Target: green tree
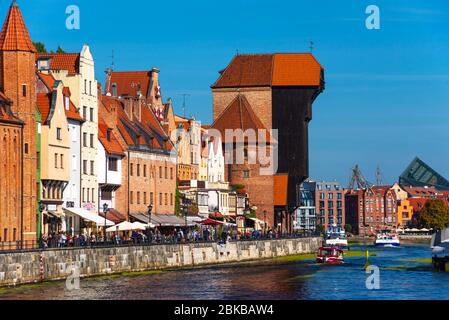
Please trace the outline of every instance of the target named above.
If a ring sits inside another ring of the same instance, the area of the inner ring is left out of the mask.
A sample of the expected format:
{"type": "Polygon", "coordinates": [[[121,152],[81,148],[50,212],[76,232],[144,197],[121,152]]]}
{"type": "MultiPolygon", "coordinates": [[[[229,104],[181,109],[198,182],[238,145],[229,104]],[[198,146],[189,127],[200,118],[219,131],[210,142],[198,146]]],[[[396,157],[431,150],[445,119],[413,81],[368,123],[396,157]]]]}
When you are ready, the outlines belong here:
{"type": "Polygon", "coordinates": [[[56,53],[60,54],[61,53],[66,53],[59,45],[56,51],[56,53]]]}
{"type": "Polygon", "coordinates": [[[351,233],[352,231],[352,226],[350,224],[346,224],[344,227],[344,228],[346,232],[347,233],[351,233]]]}
{"type": "Polygon", "coordinates": [[[176,186],[175,201],[175,213],[178,217],[179,216],[182,214],[181,209],[181,202],[182,194],[179,190],[178,186],[178,182],[176,186]]]}
{"type": "Polygon", "coordinates": [[[47,53],[47,51],[45,47],[45,44],[41,42],[34,42],[33,44],[35,47],[38,53],[47,53]]]}
{"type": "Polygon", "coordinates": [[[419,227],[432,228],[435,230],[441,230],[449,226],[449,208],[443,200],[437,199],[428,200],[417,216],[417,222],[419,227]]]}
{"type": "Polygon", "coordinates": [[[316,232],[320,234],[324,234],[325,229],[323,225],[322,224],[318,224],[317,226],[316,224],[316,232]]]}

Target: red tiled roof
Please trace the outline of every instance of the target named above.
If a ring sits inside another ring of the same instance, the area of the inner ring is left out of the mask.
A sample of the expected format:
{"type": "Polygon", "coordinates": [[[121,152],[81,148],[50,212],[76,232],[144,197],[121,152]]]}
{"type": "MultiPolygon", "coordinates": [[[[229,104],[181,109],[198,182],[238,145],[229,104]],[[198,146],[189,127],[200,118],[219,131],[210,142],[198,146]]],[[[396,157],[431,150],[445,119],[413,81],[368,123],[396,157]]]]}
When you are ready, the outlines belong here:
{"type": "MultiPolygon", "coordinates": [[[[242,129],[244,132],[248,129],[252,129],[257,130],[262,129],[266,129],[261,121],[254,112],[245,96],[243,94],[239,94],[226,108],[223,112],[214,122],[211,126],[212,129],[220,130],[224,141],[225,139],[225,130],[228,129],[236,130],[237,129],[242,129]]],[[[266,135],[267,142],[271,141],[270,140],[270,135],[268,129],[266,135]]],[[[256,130],[256,141],[258,139],[258,134],[256,130]]],[[[251,142],[256,142],[254,141],[248,141],[251,142]]]]}
{"type": "Polygon", "coordinates": [[[239,55],[235,56],[231,62],[221,74],[218,80],[212,86],[212,88],[239,87],[270,86],[321,86],[322,67],[311,53],[277,53],[275,54],[267,54],[239,55]]]}
{"type": "Polygon", "coordinates": [[[7,51],[22,51],[37,52],[32,42],[20,11],[17,4],[14,1],[10,8],[4,23],[2,30],[0,34],[0,50],[7,51]]]}
{"type": "Polygon", "coordinates": [[[118,118],[117,121],[117,128],[128,146],[139,146],[137,145],[147,146],[151,148],[159,148],[166,151],[172,150],[173,146],[170,142],[170,140],[161,126],[154,113],[148,106],[142,104],[141,111],[141,122],[136,119],[131,120],[126,113],[124,109],[124,102],[118,98],[113,97],[103,96],[102,100],[106,108],[110,110],[113,104],[115,104],[118,118]]]}
{"type": "MultiPolygon", "coordinates": [[[[64,108],[65,112],[67,118],[73,120],[83,122],[86,120],[81,116],[79,111],[70,99],[69,104],[69,109],[64,108]]],[[[56,81],[54,77],[50,74],[47,74],[39,72],[37,74],[42,81],[50,92],[54,91],[53,90],[54,82],[56,81]]],[[[68,87],[64,87],[63,90],[63,95],[66,96],[70,96],[71,95],[70,90],[68,87]]]]}
{"type": "Polygon", "coordinates": [[[112,85],[115,83],[117,87],[117,96],[126,96],[124,95],[133,96],[137,96],[138,86],[139,84],[141,89],[141,93],[146,97],[150,86],[151,78],[151,71],[136,71],[132,72],[112,72],[111,77],[111,86],[110,90],[112,94],[112,85]]]}
{"type": "Polygon", "coordinates": [[[51,105],[51,100],[52,94],[50,93],[38,93],[37,96],[37,105],[42,119],[42,123],[46,122],[50,111],[51,105]]]}
{"type": "Polygon", "coordinates": [[[276,174],[278,175],[274,175],[274,205],[277,206],[285,206],[287,205],[288,183],[288,174],[276,174]]]}
{"type": "Polygon", "coordinates": [[[69,75],[79,74],[80,53],[37,53],[36,56],[36,60],[40,58],[44,58],[46,57],[51,58],[50,63],[50,70],[67,70],[69,75]]]}
{"type": "Polygon", "coordinates": [[[402,188],[408,193],[409,197],[419,197],[423,198],[436,197],[438,193],[437,189],[434,187],[411,187],[403,186],[402,188]]]}
{"type": "Polygon", "coordinates": [[[298,53],[296,54],[274,54],[274,62],[272,84],[274,86],[320,86],[321,82],[321,71],[322,69],[320,65],[311,53],[298,53]]]}
{"type": "Polygon", "coordinates": [[[119,142],[113,132],[110,132],[110,138],[108,141],[107,137],[108,127],[101,116],[99,116],[98,131],[98,137],[101,143],[105,149],[107,153],[111,154],[120,155],[124,155],[124,151],[121,146],[119,142]]]}

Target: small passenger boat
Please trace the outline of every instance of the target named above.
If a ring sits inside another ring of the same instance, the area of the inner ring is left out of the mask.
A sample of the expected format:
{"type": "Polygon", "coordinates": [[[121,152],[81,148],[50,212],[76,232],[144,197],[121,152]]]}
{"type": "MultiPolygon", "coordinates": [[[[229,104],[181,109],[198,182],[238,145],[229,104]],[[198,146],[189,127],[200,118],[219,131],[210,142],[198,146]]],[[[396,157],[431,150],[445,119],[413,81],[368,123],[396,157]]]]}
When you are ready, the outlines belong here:
{"type": "Polygon", "coordinates": [[[332,264],[341,264],[344,262],[343,255],[343,250],[335,246],[325,246],[319,248],[316,260],[317,263],[332,264]]]}

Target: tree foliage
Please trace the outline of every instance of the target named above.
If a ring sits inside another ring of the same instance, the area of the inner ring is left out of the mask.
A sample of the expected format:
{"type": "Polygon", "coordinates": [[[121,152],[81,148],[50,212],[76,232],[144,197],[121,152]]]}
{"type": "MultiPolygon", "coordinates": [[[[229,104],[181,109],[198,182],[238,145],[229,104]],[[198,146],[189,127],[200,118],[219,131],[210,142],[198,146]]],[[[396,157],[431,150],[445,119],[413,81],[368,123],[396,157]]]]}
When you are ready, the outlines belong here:
{"type": "Polygon", "coordinates": [[[443,200],[437,199],[432,199],[426,202],[426,203],[419,213],[417,217],[417,222],[420,227],[431,228],[435,230],[441,230],[449,226],[449,208],[443,200]]]}
{"type": "Polygon", "coordinates": [[[60,54],[61,53],[66,53],[59,45],[56,51],[56,53],[60,54]]]}
{"type": "Polygon", "coordinates": [[[35,47],[38,53],[47,53],[47,51],[45,47],[45,44],[41,42],[34,42],[33,44],[35,47]]]}
{"type": "Polygon", "coordinates": [[[346,224],[344,227],[344,228],[346,232],[347,233],[351,233],[352,231],[352,226],[350,224],[346,224]]]}
{"type": "Polygon", "coordinates": [[[325,230],[324,226],[321,224],[317,224],[316,227],[316,232],[318,232],[320,234],[324,234],[325,230]]]}

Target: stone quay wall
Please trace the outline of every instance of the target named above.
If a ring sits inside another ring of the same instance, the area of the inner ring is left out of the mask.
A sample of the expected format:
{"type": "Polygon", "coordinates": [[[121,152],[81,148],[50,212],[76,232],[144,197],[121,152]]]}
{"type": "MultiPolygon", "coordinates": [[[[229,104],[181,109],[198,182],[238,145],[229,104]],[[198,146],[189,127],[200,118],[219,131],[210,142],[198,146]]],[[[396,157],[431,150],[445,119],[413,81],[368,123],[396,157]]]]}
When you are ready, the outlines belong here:
{"type": "Polygon", "coordinates": [[[95,276],[126,272],[132,272],[161,269],[190,267],[273,258],[283,256],[312,253],[318,249],[322,242],[321,237],[309,238],[231,242],[224,245],[213,243],[171,244],[167,245],[136,246],[56,249],[30,252],[0,253],[0,286],[9,286],[21,284],[55,280],[61,280],[76,276],[83,277],[95,276]]]}

